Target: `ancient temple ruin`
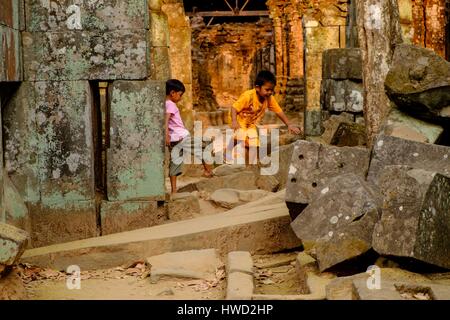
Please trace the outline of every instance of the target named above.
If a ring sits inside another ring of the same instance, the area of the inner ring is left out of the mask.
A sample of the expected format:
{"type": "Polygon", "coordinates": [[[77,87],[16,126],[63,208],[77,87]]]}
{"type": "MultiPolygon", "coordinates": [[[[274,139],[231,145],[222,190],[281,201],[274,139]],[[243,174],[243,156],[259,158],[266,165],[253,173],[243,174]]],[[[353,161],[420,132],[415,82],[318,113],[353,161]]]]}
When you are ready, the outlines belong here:
{"type": "MultiPolygon", "coordinates": [[[[436,200],[430,193],[448,192],[450,125],[448,66],[450,58],[450,0],[385,0],[395,4],[394,27],[379,26],[381,14],[376,5],[363,7],[358,0],[210,0],[0,0],[0,223],[24,230],[29,236],[20,235],[20,255],[27,249],[23,261],[64,270],[70,257],[83,256],[77,263],[84,268],[107,268],[147,256],[177,251],[214,248],[222,255],[236,250],[268,254],[282,250],[307,249],[310,243],[317,248],[317,272],[324,272],[354,257],[374,253],[414,258],[441,268],[450,268],[447,248],[439,248],[437,256],[430,256],[426,239],[413,239],[421,248],[395,250],[389,242],[397,231],[386,217],[378,218],[379,191],[367,181],[388,190],[398,190],[389,180],[390,174],[402,183],[399,190],[405,191],[409,182],[417,186],[417,211],[436,200]],[[262,127],[280,129],[280,171],[269,178],[251,170],[217,166],[214,177],[209,180],[199,179],[195,165],[188,167],[187,179],[179,199],[172,199],[166,190],[167,152],[165,148],[165,81],[173,77],[185,83],[186,91],[179,107],[186,127],[193,129],[196,120],[205,128],[227,129],[229,109],[243,91],[252,88],[257,72],[269,69],[278,77],[274,95],[291,121],[303,129],[304,136],[291,136],[270,111],[264,117],[262,127]],[[364,224],[371,237],[355,232],[363,244],[354,252],[333,255],[336,246],[344,246],[332,231],[319,229],[324,221],[344,219],[327,213],[317,218],[333,196],[343,208],[351,202],[344,193],[355,191],[357,200],[371,204],[369,209],[359,204],[352,207],[365,212],[354,219],[356,226],[364,224]],[[374,63],[379,57],[369,52],[372,45],[368,26],[386,34],[389,65],[374,63]],[[367,105],[378,106],[375,98],[381,91],[385,100],[378,124],[370,127],[371,115],[367,105]],[[367,76],[376,67],[385,72],[381,81],[379,75],[367,76]],[[378,82],[375,92],[368,92],[369,81],[378,82]],[[413,157],[395,151],[400,147],[412,151],[413,157]],[[67,243],[71,249],[61,250],[50,246],[67,243]],[[317,233],[303,227],[307,222],[314,223],[317,233]],[[125,231],[132,231],[127,242],[122,237],[125,231]],[[421,179],[428,173],[437,179],[421,179]],[[372,230],[378,230],[380,235],[372,238],[372,230]],[[174,232],[169,226],[180,223],[174,232]],[[197,217],[203,224],[195,224],[197,217]]],[[[300,274],[306,277],[313,262],[298,259],[300,274]]],[[[445,203],[434,211],[448,218],[445,203]]],[[[443,236],[432,243],[450,243],[448,237],[443,236]]],[[[15,232],[0,228],[0,237],[15,232]]],[[[259,294],[252,291],[244,297],[253,298],[259,294]]],[[[0,259],[0,280],[4,263],[0,259]]]]}

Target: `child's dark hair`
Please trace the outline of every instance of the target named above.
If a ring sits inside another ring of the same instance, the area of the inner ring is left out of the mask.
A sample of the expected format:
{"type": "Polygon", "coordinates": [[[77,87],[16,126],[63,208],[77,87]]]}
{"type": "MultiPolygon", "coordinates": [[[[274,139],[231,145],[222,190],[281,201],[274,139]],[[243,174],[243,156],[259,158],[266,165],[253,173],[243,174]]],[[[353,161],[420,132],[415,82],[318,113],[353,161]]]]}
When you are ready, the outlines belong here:
{"type": "Polygon", "coordinates": [[[263,85],[267,82],[269,82],[273,84],[274,85],[276,85],[276,79],[275,75],[271,72],[266,70],[263,70],[258,73],[258,74],[255,81],[255,86],[261,87],[263,85]]]}
{"type": "Polygon", "coordinates": [[[180,81],[176,79],[171,79],[166,81],[166,95],[169,95],[171,91],[180,92],[185,92],[185,88],[184,84],[180,81]]]}

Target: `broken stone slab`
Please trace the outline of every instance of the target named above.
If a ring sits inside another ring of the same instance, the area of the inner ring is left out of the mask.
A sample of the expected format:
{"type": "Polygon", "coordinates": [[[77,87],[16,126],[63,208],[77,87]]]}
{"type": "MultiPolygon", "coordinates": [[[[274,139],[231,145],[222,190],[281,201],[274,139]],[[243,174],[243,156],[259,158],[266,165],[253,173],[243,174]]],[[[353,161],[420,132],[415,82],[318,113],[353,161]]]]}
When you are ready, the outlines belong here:
{"type": "Polygon", "coordinates": [[[393,108],[387,118],[380,132],[381,134],[423,143],[436,143],[441,136],[444,130],[442,126],[417,119],[412,117],[396,108],[393,108]]]}
{"type": "MultiPolygon", "coordinates": [[[[3,185],[3,194],[4,198],[0,206],[0,208],[3,204],[4,214],[4,222],[8,224],[12,225],[29,233],[31,233],[31,221],[28,208],[25,202],[7,174],[4,174],[3,185]]],[[[0,183],[2,180],[0,177],[0,183]]],[[[1,186],[0,189],[1,192],[1,186]]],[[[1,201],[1,195],[0,198],[1,201]]]]}
{"type": "Polygon", "coordinates": [[[331,144],[331,141],[336,131],[341,123],[353,123],[355,118],[354,115],[346,112],[344,112],[338,115],[331,115],[328,119],[323,122],[324,131],[321,137],[324,141],[327,144],[331,144]]]}
{"type": "Polygon", "coordinates": [[[253,260],[250,252],[246,251],[235,251],[228,253],[227,260],[226,271],[228,275],[235,272],[240,272],[248,274],[253,276],[253,260]]]}
{"type": "Polygon", "coordinates": [[[342,80],[351,79],[358,80],[362,81],[362,59],[361,50],[357,48],[336,48],[334,49],[328,49],[323,52],[323,56],[322,79],[329,79],[342,80]]]}
{"type": "Polygon", "coordinates": [[[270,192],[263,190],[247,190],[225,189],[220,189],[215,191],[211,194],[210,199],[216,204],[227,209],[231,209],[240,205],[260,199],[270,194],[270,192]]]}
{"type": "Polygon", "coordinates": [[[438,172],[445,175],[450,175],[450,147],[422,143],[384,135],[379,135],[375,141],[372,153],[372,158],[369,169],[367,180],[377,186],[378,177],[381,171],[385,166],[394,165],[406,165],[421,169],[438,172]]]}
{"type": "Polygon", "coordinates": [[[29,236],[27,232],[10,225],[0,222],[0,265],[7,266],[11,266],[15,264],[19,260],[25,249],[28,243],[29,236]]]}
{"type": "Polygon", "coordinates": [[[241,272],[234,272],[229,274],[227,278],[226,300],[251,300],[253,295],[254,287],[254,282],[253,275],[241,272]]]}
{"type": "Polygon", "coordinates": [[[323,80],[321,86],[321,109],[336,112],[346,112],[361,113],[363,110],[363,89],[362,84],[348,80],[337,80],[330,79],[326,80],[323,80]]]}
{"type": "Polygon", "coordinates": [[[391,67],[385,81],[386,92],[390,99],[395,102],[397,106],[406,112],[419,118],[428,119],[448,119],[450,115],[442,112],[443,108],[450,106],[450,63],[439,56],[432,50],[418,47],[413,45],[403,44],[396,46],[391,67]]]}
{"type": "Polygon", "coordinates": [[[138,80],[147,78],[150,71],[147,54],[147,30],[119,30],[106,32],[96,31],[37,32],[22,32],[23,46],[24,79],[30,81],[95,80],[99,79],[118,80],[123,79],[138,80]]]}
{"type": "Polygon", "coordinates": [[[91,1],[82,1],[74,2],[69,0],[65,0],[54,2],[35,0],[26,0],[25,2],[27,31],[38,31],[42,32],[55,31],[90,30],[97,30],[106,31],[128,29],[148,29],[148,11],[145,1],[117,1],[113,0],[91,1]]]}
{"type": "Polygon", "coordinates": [[[102,201],[100,212],[102,235],[122,232],[149,227],[159,225],[167,221],[167,206],[164,205],[164,202],[152,201],[102,201]]]}
{"type": "Polygon", "coordinates": [[[295,203],[306,204],[310,203],[318,193],[325,189],[329,179],[347,173],[353,173],[358,176],[365,177],[369,166],[369,150],[361,147],[340,147],[328,146],[313,142],[303,141],[297,141],[295,145],[290,164],[287,184],[286,197],[286,201],[295,203]]]}
{"type": "Polygon", "coordinates": [[[223,264],[216,249],[204,249],[202,250],[194,250],[175,252],[171,252],[147,258],[147,262],[151,267],[151,280],[157,281],[162,276],[182,277],[209,280],[214,280],[216,277],[216,272],[223,264]]]}
{"type": "Polygon", "coordinates": [[[161,81],[116,81],[109,87],[111,100],[110,105],[111,123],[110,138],[111,142],[107,152],[108,161],[107,170],[108,200],[113,201],[147,200],[151,197],[160,197],[156,200],[164,200],[165,194],[164,161],[165,154],[164,143],[164,114],[165,84],[161,81]]]}
{"type": "Polygon", "coordinates": [[[184,192],[186,193],[178,193],[172,196],[171,200],[168,204],[168,213],[170,221],[178,221],[193,218],[200,214],[200,206],[198,197],[190,193],[184,192]]]}
{"type": "Polygon", "coordinates": [[[358,124],[354,122],[343,122],[339,124],[339,125],[331,139],[330,144],[340,147],[347,146],[351,147],[356,146],[367,146],[367,138],[366,129],[365,125],[358,124]]]}
{"type": "Polygon", "coordinates": [[[379,184],[383,197],[382,215],[381,220],[377,223],[373,232],[373,247],[381,255],[408,257],[444,268],[450,269],[450,235],[447,231],[450,226],[450,177],[432,171],[428,171],[407,166],[387,166],[380,175],[379,184]]]}
{"type": "Polygon", "coordinates": [[[318,195],[298,217],[291,223],[291,227],[304,244],[314,243],[320,272],[328,269],[338,264],[361,255],[368,251],[372,246],[372,235],[375,224],[379,218],[380,197],[365,181],[363,177],[350,173],[333,178],[323,185],[318,195]]]}

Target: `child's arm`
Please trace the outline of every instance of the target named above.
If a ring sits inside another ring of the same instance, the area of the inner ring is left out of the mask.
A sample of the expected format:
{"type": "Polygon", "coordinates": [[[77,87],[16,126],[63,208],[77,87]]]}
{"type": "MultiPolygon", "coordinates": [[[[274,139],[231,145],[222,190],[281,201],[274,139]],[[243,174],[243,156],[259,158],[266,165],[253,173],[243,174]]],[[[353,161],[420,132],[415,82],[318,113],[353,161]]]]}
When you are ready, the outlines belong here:
{"type": "Polygon", "coordinates": [[[165,142],[166,146],[170,146],[170,141],[169,128],[168,126],[171,115],[170,113],[166,113],[165,118],[165,142]]]}
{"type": "Polygon", "coordinates": [[[237,121],[237,110],[233,107],[231,107],[231,118],[232,120],[231,127],[233,130],[237,130],[240,129],[240,126],[238,122],[237,121]]]}
{"type": "Polygon", "coordinates": [[[300,128],[297,127],[290,124],[288,119],[284,113],[284,112],[281,111],[281,112],[275,114],[279,117],[277,118],[279,118],[285,123],[288,128],[288,132],[291,133],[296,134],[300,134],[301,132],[300,128]]]}

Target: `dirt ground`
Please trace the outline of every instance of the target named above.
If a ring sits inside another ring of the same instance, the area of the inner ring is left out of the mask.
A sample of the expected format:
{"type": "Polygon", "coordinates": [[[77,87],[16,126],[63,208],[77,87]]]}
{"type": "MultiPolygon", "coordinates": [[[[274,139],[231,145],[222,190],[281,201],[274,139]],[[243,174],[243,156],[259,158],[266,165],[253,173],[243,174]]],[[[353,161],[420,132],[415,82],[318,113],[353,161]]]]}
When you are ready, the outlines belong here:
{"type": "MultiPolygon", "coordinates": [[[[220,300],[225,299],[226,291],[226,277],[224,272],[214,281],[199,280],[180,278],[162,277],[154,284],[149,276],[150,272],[145,265],[139,261],[136,265],[132,265],[127,268],[122,266],[111,269],[91,271],[83,271],[81,274],[80,289],[68,290],[67,283],[69,275],[58,271],[23,265],[19,268],[29,299],[34,300],[220,300]]],[[[268,255],[253,255],[255,266],[255,294],[298,294],[299,283],[295,271],[294,263],[297,252],[268,255]]]]}

